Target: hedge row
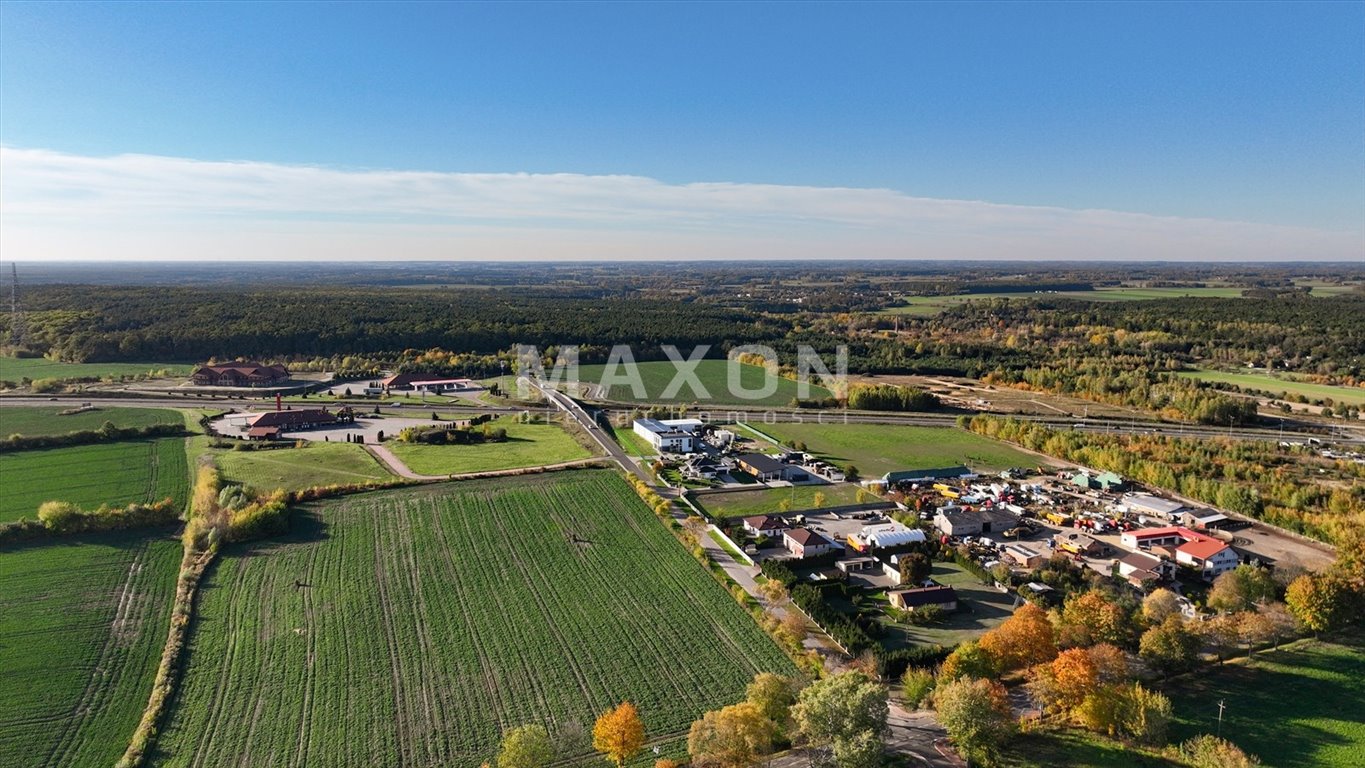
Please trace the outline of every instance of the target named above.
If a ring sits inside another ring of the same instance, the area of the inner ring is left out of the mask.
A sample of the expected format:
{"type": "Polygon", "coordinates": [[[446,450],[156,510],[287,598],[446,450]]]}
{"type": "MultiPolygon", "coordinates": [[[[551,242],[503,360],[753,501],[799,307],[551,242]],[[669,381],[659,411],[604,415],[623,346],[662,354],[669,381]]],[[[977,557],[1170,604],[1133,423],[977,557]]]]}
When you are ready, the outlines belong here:
{"type": "Polygon", "coordinates": [[[152,504],[134,503],[122,508],[101,507],[93,511],[83,511],[66,502],[46,502],[39,509],[39,519],[35,521],[25,519],[0,525],[0,544],[30,540],[44,537],[173,525],[178,522],[179,508],[169,498],[152,504]]]}
{"type": "Polygon", "coordinates": [[[39,449],[65,447],[159,437],[183,437],[192,434],[181,424],[160,424],[141,427],[118,428],[111,422],[107,422],[98,430],[87,430],[75,431],[62,435],[34,436],[15,434],[0,442],[0,453],[39,449]]]}

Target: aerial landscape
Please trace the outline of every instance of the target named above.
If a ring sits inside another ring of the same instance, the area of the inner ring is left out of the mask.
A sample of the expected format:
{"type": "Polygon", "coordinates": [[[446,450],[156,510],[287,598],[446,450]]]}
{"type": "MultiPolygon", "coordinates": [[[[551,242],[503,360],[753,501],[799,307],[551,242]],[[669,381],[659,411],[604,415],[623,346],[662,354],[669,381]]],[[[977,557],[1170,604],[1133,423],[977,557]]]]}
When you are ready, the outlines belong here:
{"type": "Polygon", "coordinates": [[[1365,766],[1365,3],[55,3],[0,2],[0,767],[416,767],[1252,768],[1365,766]]]}

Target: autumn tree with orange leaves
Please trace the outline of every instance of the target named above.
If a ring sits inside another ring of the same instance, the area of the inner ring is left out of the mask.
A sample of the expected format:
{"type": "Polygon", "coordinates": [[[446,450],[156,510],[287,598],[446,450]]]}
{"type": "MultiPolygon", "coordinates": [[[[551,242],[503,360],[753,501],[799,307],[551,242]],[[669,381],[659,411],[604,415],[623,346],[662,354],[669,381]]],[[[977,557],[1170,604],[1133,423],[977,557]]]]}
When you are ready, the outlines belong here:
{"type": "Polygon", "coordinates": [[[644,731],[636,707],[629,702],[624,702],[616,707],[606,711],[596,721],[593,732],[593,747],[620,768],[640,751],[644,744],[644,731]]]}
{"type": "Polygon", "coordinates": [[[1061,652],[1052,663],[1037,666],[1030,670],[1029,690],[1033,696],[1047,711],[1057,713],[1068,713],[1078,707],[1087,697],[1099,688],[1099,671],[1094,660],[1086,649],[1075,648],[1061,652]]]}
{"type": "Polygon", "coordinates": [[[1101,591],[1093,589],[1081,595],[1074,595],[1067,599],[1061,611],[1058,632],[1058,644],[1065,647],[1089,646],[1099,643],[1110,643],[1121,647],[1130,645],[1134,627],[1126,610],[1101,591]]]}
{"type": "Polygon", "coordinates": [[[1049,662],[1057,657],[1058,651],[1053,627],[1045,611],[1031,603],[1025,603],[1008,619],[982,637],[979,642],[982,649],[996,659],[1002,670],[1009,671],[1049,662]]]}

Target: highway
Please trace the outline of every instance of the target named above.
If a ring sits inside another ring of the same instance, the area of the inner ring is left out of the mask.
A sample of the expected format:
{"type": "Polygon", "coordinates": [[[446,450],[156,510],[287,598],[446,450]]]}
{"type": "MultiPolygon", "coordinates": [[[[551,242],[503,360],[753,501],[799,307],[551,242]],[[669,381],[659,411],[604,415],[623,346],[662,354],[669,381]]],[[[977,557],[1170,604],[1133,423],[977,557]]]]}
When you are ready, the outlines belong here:
{"type": "Polygon", "coordinates": [[[604,452],[627,472],[634,475],[649,485],[654,486],[654,480],[624,452],[613,438],[607,435],[593,418],[575,401],[566,395],[551,388],[544,387],[537,379],[522,376],[518,381],[525,381],[535,388],[551,403],[577,422],[591,436],[604,452]]]}
{"type": "MultiPolygon", "coordinates": [[[[1225,427],[1096,417],[1078,421],[1074,418],[1036,415],[1011,415],[1015,419],[1040,423],[1055,429],[1075,429],[1085,432],[1119,434],[1158,434],[1176,437],[1222,437],[1243,440],[1289,441],[1304,442],[1313,439],[1348,445],[1365,445],[1365,433],[1352,427],[1335,427],[1331,433],[1305,431],[1291,427],[1225,427]]],[[[920,426],[954,426],[959,416],[971,413],[904,413],[776,408],[733,405],[719,405],[713,408],[689,406],[687,411],[690,416],[718,422],[744,421],[756,424],[767,423],[881,424],[920,426]]],[[[52,397],[27,396],[0,397],[0,406],[46,406],[90,403],[102,407],[134,406],[184,408],[233,408],[241,410],[256,410],[274,407],[268,396],[237,399],[211,397],[181,398],[150,396],[101,397],[87,393],[52,397]]],[[[315,403],[290,402],[293,407],[350,405],[368,409],[378,405],[387,411],[396,412],[434,407],[453,413],[518,413],[527,411],[544,413],[571,408],[593,423],[577,402],[537,381],[531,381],[533,385],[555,404],[555,408],[507,406],[426,406],[416,405],[394,406],[375,401],[336,401],[320,399],[315,403]]],[[[603,408],[617,424],[647,405],[603,404],[603,408]]],[[[605,442],[615,447],[615,442],[608,437],[605,442]]]]}

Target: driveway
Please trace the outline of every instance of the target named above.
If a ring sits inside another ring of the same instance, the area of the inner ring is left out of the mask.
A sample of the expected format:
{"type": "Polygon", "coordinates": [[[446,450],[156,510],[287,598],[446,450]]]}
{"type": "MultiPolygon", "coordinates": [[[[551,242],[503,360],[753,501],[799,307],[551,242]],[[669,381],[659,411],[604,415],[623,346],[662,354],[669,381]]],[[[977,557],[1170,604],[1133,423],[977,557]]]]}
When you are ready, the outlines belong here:
{"type": "MultiPolygon", "coordinates": [[[[939,768],[965,768],[966,764],[948,748],[941,752],[939,747],[944,745],[946,734],[932,711],[907,711],[895,702],[891,702],[888,720],[889,731],[886,737],[887,752],[907,756],[917,765],[939,768]]],[[[813,763],[807,749],[795,749],[769,759],[763,764],[772,768],[808,768],[813,763]]]]}

